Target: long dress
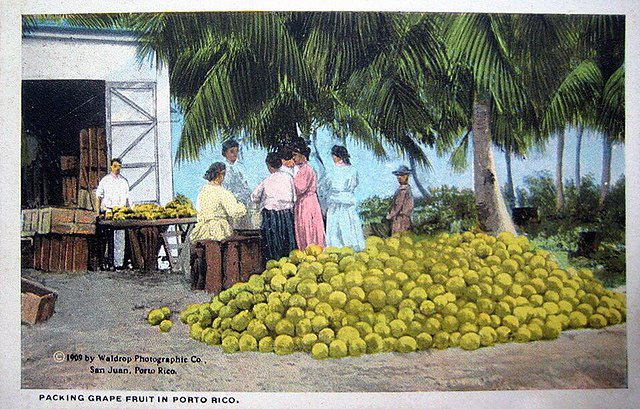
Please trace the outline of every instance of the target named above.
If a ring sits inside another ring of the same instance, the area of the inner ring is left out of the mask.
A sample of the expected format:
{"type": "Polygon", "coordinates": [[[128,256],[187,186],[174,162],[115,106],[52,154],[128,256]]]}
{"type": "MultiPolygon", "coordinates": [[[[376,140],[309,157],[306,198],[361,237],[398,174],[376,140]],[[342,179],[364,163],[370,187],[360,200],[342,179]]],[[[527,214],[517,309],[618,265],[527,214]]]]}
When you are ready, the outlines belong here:
{"type": "Polygon", "coordinates": [[[246,211],[245,206],[237,201],[233,193],[221,186],[217,185],[208,184],[203,187],[198,195],[196,204],[197,214],[197,222],[190,236],[191,241],[202,240],[210,240],[221,241],[229,237],[233,234],[233,229],[231,223],[233,219],[237,219],[245,215],[246,211]]]}
{"type": "Polygon", "coordinates": [[[387,219],[391,220],[391,230],[392,234],[400,233],[411,229],[411,214],[413,210],[414,204],[410,186],[408,185],[400,185],[393,198],[392,204],[388,214],[387,219]]]}
{"type": "Polygon", "coordinates": [[[317,194],[317,178],[314,170],[307,161],[299,166],[294,178],[294,183],[296,191],[297,199],[294,210],[295,230],[296,241],[298,248],[304,250],[308,245],[315,244],[324,247],[325,241],[324,224],[317,194]]]}
{"type": "Polygon", "coordinates": [[[365,245],[362,223],[357,212],[357,204],[354,193],[359,181],[357,172],[352,166],[346,165],[336,165],[333,170],[327,176],[328,193],[327,198],[327,223],[326,242],[327,246],[344,247],[350,247],[357,251],[363,250],[365,245]]]}

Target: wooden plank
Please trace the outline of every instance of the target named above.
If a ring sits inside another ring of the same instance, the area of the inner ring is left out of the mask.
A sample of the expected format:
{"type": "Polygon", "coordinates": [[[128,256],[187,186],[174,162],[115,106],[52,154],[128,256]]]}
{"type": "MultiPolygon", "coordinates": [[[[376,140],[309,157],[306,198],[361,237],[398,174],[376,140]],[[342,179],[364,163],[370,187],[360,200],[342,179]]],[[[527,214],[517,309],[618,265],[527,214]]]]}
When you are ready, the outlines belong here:
{"type": "Polygon", "coordinates": [[[222,248],[220,242],[212,241],[206,240],[208,241],[203,241],[205,246],[206,274],[206,283],[205,288],[209,293],[218,294],[222,289],[222,280],[223,276],[222,265],[222,248]]]}
{"type": "Polygon", "coordinates": [[[45,271],[50,271],[50,245],[51,239],[47,236],[42,236],[42,242],[41,240],[42,250],[41,269],[45,271]]]}
{"type": "Polygon", "coordinates": [[[42,250],[41,237],[37,235],[33,237],[33,268],[36,269],[41,269],[42,261],[41,263],[42,257],[42,250]]]}
{"type": "Polygon", "coordinates": [[[251,247],[250,243],[246,240],[241,240],[238,245],[239,251],[240,275],[240,281],[247,281],[251,274],[252,265],[251,261],[251,247]]]}
{"type": "Polygon", "coordinates": [[[87,128],[80,131],[79,139],[80,151],[80,167],[85,168],[90,165],[88,152],[89,146],[89,136],[87,128]]]}
{"type": "Polygon", "coordinates": [[[99,172],[101,176],[107,173],[109,168],[107,146],[106,133],[104,128],[98,128],[97,133],[98,156],[98,160],[99,172]]]}
{"type": "Polygon", "coordinates": [[[49,256],[49,266],[48,271],[62,271],[60,264],[61,260],[61,237],[57,236],[50,236],[49,241],[50,241],[49,256]]]}
{"type": "Polygon", "coordinates": [[[118,228],[135,227],[155,226],[176,225],[182,225],[195,224],[197,220],[196,216],[187,218],[160,219],[152,220],[133,219],[125,220],[112,220],[100,219],[96,222],[102,226],[106,226],[118,228]]]}
{"type": "Polygon", "coordinates": [[[74,246],[73,245],[73,237],[69,236],[63,236],[62,245],[62,251],[64,263],[63,264],[64,271],[73,271],[74,246]]]}
{"type": "Polygon", "coordinates": [[[68,171],[77,170],[78,166],[78,157],[74,156],[60,156],[60,169],[63,171],[68,171]]]}
{"type": "Polygon", "coordinates": [[[41,208],[39,212],[38,230],[38,234],[49,234],[51,227],[51,208],[41,208]]]}
{"type": "Polygon", "coordinates": [[[63,208],[50,208],[51,215],[50,222],[52,226],[58,224],[74,223],[75,213],[75,209],[63,208]]]}
{"type": "Polygon", "coordinates": [[[239,246],[237,240],[226,242],[224,246],[223,263],[223,288],[227,289],[240,280],[239,246]]]}
{"type": "Polygon", "coordinates": [[[78,177],[76,176],[71,176],[69,180],[70,188],[70,195],[72,198],[72,203],[73,205],[77,205],[78,201],[78,177]]]}
{"type": "MultiPolygon", "coordinates": [[[[133,268],[138,269],[142,269],[144,265],[143,247],[141,241],[140,243],[138,232],[136,228],[126,229],[126,234],[128,241],[130,245],[133,268]]],[[[113,246],[110,246],[110,251],[113,252],[113,246]]]]}
{"type": "Polygon", "coordinates": [[[77,176],[63,176],[63,202],[65,206],[72,206],[77,204],[77,176]]]}
{"type": "Polygon", "coordinates": [[[73,239],[74,243],[73,271],[83,271],[87,270],[88,260],[89,256],[89,252],[88,239],[84,237],[75,236],[73,239]]]}
{"type": "Polygon", "coordinates": [[[37,233],[38,229],[39,213],[39,209],[24,209],[21,211],[22,221],[22,227],[21,236],[26,237],[32,236],[37,233]]]}
{"type": "Polygon", "coordinates": [[[139,230],[142,237],[143,249],[142,247],[144,260],[143,269],[145,271],[153,271],[157,269],[157,256],[159,248],[159,232],[157,227],[153,226],[154,227],[144,227],[139,230]]]}

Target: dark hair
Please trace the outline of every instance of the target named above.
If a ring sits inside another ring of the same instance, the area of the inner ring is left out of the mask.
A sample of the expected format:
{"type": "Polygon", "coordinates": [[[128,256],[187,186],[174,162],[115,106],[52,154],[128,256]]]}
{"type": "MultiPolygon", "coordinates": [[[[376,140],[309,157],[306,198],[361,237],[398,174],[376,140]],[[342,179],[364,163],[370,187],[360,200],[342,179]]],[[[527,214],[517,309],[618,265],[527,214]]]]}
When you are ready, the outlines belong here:
{"type": "Polygon", "coordinates": [[[281,160],[289,160],[293,159],[293,151],[291,147],[287,145],[281,145],[278,149],[277,153],[281,160]]]}
{"type": "Polygon", "coordinates": [[[350,156],[346,148],[346,147],[339,145],[334,145],[331,150],[331,154],[336,156],[342,160],[348,165],[351,165],[350,158],[350,156]]]}
{"type": "Polygon", "coordinates": [[[239,143],[234,139],[229,139],[225,141],[224,141],[222,145],[222,155],[225,156],[227,151],[230,149],[235,148],[239,148],[239,143]]]}
{"type": "Polygon", "coordinates": [[[299,138],[292,143],[292,149],[294,153],[299,153],[306,157],[308,160],[311,150],[305,140],[301,138],[299,138]]]}
{"type": "Polygon", "coordinates": [[[110,162],[110,165],[113,165],[114,162],[118,162],[121,166],[122,164],[122,160],[119,158],[112,158],[110,162]]]}
{"type": "Polygon", "coordinates": [[[213,162],[203,176],[204,180],[210,181],[214,180],[223,172],[225,172],[226,168],[225,164],[221,162],[213,162]]]}
{"type": "Polygon", "coordinates": [[[269,152],[266,158],[265,163],[271,167],[276,169],[280,168],[282,164],[281,159],[279,152],[269,152]]]}

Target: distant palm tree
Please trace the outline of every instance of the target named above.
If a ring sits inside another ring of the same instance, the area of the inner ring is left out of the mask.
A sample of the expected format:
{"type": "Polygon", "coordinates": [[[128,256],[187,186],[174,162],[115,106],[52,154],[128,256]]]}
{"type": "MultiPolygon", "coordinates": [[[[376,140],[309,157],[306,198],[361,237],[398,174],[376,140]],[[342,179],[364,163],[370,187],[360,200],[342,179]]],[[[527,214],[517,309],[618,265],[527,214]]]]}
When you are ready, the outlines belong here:
{"type": "MultiPolygon", "coordinates": [[[[580,128],[587,127],[603,133],[603,161],[601,183],[601,203],[603,203],[609,189],[611,168],[611,149],[612,143],[624,142],[624,16],[594,15],[576,19],[575,31],[578,35],[571,66],[567,69],[562,81],[554,92],[543,116],[542,132],[554,132],[570,124],[580,128]]],[[[576,184],[579,184],[579,164],[577,164],[576,184]]],[[[575,159],[579,161],[579,152],[575,159]]],[[[580,139],[583,134],[579,131],[580,139]]]]}
{"type": "Polygon", "coordinates": [[[581,151],[582,141],[584,130],[584,125],[578,125],[576,132],[576,150],[575,154],[574,177],[574,182],[575,186],[579,188],[581,184],[581,161],[580,159],[581,155],[581,151]]]}
{"type": "Polygon", "coordinates": [[[553,86],[558,66],[562,65],[568,57],[562,53],[561,45],[568,35],[566,18],[540,15],[505,15],[464,14],[454,17],[448,35],[448,51],[460,69],[469,71],[470,78],[465,87],[473,96],[471,125],[473,141],[474,171],[474,188],[481,229],[491,232],[515,231],[499,188],[492,151],[492,145],[500,140],[493,134],[500,122],[496,119],[503,115],[511,116],[512,120],[505,119],[503,123],[520,124],[512,130],[531,135],[532,139],[539,135],[537,128],[543,101],[553,86]]]}

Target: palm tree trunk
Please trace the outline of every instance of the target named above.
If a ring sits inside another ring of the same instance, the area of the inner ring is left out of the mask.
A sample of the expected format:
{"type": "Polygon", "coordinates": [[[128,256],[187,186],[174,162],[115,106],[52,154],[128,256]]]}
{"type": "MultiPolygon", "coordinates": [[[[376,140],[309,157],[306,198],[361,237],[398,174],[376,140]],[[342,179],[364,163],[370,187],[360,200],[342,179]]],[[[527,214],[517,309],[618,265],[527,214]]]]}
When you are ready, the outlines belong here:
{"type": "Polygon", "coordinates": [[[580,161],[581,149],[582,140],[584,128],[580,125],[577,129],[576,145],[575,164],[575,175],[574,177],[575,185],[578,189],[580,187],[581,183],[580,161]]]}
{"type": "Polygon", "coordinates": [[[505,158],[507,175],[506,190],[506,195],[505,199],[509,208],[512,209],[515,207],[515,194],[512,173],[511,151],[508,147],[505,151],[505,158]]]}
{"type": "Polygon", "coordinates": [[[556,159],[556,176],[555,180],[556,194],[556,210],[560,210],[564,208],[565,200],[564,200],[563,177],[562,169],[563,167],[563,154],[565,142],[565,131],[563,128],[558,134],[557,144],[556,159]]]}
{"type": "Polygon", "coordinates": [[[612,148],[612,142],[610,138],[608,133],[605,133],[603,140],[603,158],[601,183],[600,194],[600,206],[604,205],[605,199],[609,192],[610,184],[611,170],[612,148]]]}
{"type": "Polygon", "coordinates": [[[476,95],[474,99],[472,124],[473,136],[474,168],[474,189],[479,228],[487,233],[496,235],[501,232],[507,231],[515,234],[515,227],[508,213],[502,196],[497,178],[495,164],[492,151],[493,146],[490,127],[490,100],[488,96],[482,97],[476,95]]]}
{"type": "Polygon", "coordinates": [[[409,162],[411,170],[411,173],[417,188],[423,198],[427,198],[429,195],[429,193],[424,187],[420,181],[417,176],[417,173],[415,161],[413,157],[409,155],[409,162]]]}

